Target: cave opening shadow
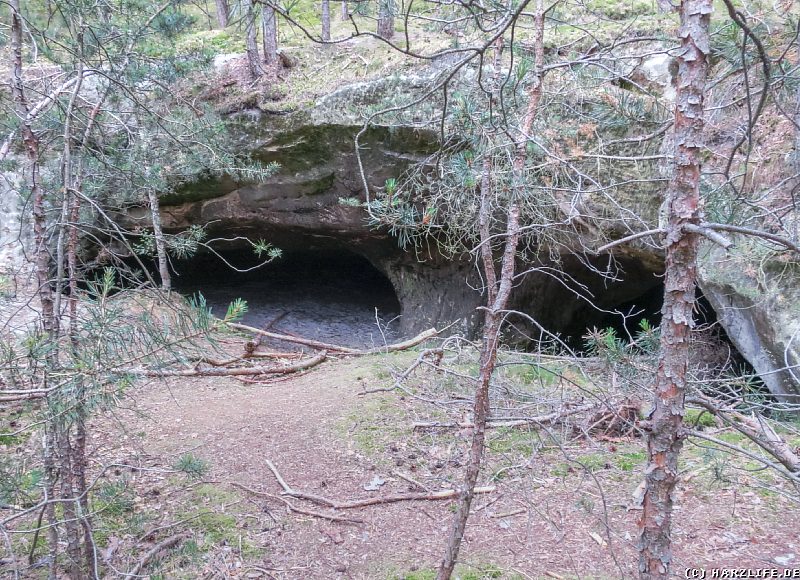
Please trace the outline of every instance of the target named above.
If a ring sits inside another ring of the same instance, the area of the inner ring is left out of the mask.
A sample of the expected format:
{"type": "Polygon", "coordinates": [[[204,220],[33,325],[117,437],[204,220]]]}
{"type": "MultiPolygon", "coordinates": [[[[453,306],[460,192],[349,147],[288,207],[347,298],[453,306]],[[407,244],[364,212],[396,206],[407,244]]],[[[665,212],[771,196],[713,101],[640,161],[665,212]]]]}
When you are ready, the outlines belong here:
{"type": "MultiPolygon", "coordinates": [[[[695,301],[693,316],[694,327],[692,331],[690,361],[691,375],[703,385],[703,390],[712,395],[720,394],[709,387],[720,378],[751,377],[746,381],[731,381],[740,383],[742,388],[749,391],[749,395],[768,396],[769,392],[751,364],[741,355],[720,323],[717,314],[698,286],[695,292],[695,301]],[[704,384],[706,379],[713,379],[709,384],[704,384]]],[[[638,334],[642,331],[641,322],[646,321],[651,329],[661,326],[664,291],[664,283],[660,283],[636,298],[614,306],[615,313],[609,313],[596,325],[598,329],[613,329],[617,337],[627,344],[636,339],[638,334]]],[[[734,393],[727,388],[725,396],[742,396],[743,393],[734,393]]]]}
{"type": "MultiPolygon", "coordinates": [[[[595,326],[599,329],[612,328],[617,336],[626,343],[636,339],[637,335],[643,330],[643,322],[650,328],[656,328],[660,326],[662,317],[661,313],[664,295],[664,283],[660,283],[635,298],[614,306],[614,312],[607,312],[595,326]]],[[[587,328],[586,333],[591,329],[587,328]]]]}
{"type": "Polygon", "coordinates": [[[233,250],[220,252],[220,256],[201,254],[190,260],[175,262],[173,285],[183,295],[202,294],[214,315],[221,317],[234,299],[241,298],[247,302],[248,310],[243,317],[242,323],[259,328],[269,327],[271,332],[292,334],[302,337],[357,348],[377,347],[396,340],[399,336],[400,304],[391,282],[365,258],[348,250],[336,249],[295,250],[285,251],[280,258],[249,272],[236,272],[225,261],[239,269],[249,269],[261,262],[250,250],[233,250]]]}

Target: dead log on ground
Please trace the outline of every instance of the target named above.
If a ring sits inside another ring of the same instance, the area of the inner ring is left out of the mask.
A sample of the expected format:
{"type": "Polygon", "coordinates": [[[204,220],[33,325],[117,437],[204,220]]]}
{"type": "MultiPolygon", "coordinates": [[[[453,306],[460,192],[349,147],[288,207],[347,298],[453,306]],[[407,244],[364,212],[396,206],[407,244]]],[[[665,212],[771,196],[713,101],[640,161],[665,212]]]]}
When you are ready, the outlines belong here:
{"type": "Polygon", "coordinates": [[[396,352],[408,349],[418,345],[426,340],[435,337],[439,332],[433,328],[427,330],[408,340],[386,346],[363,350],[359,349],[326,343],[319,341],[283,334],[274,333],[238,323],[227,323],[232,328],[245,331],[274,339],[303,345],[318,349],[349,355],[360,356],[376,354],[396,352]]]}
{"type": "MultiPolygon", "coordinates": [[[[293,489],[288,485],[272,462],[268,460],[266,462],[285,494],[298,499],[303,499],[338,510],[354,509],[368,506],[406,501],[432,501],[454,499],[460,497],[461,491],[453,489],[434,492],[414,492],[369,498],[344,502],[339,502],[320,496],[293,489]]],[[[474,493],[490,493],[496,490],[495,486],[475,487],[474,493]]]]}
{"type": "Polygon", "coordinates": [[[297,507],[287,500],[277,495],[259,491],[235,482],[230,482],[231,485],[254,495],[276,500],[282,502],[290,511],[301,514],[342,523],[354,523],[352,524],[364,523],[364,520],[344,517],[333,514],[328,514],[324,513],[297,507]]]}
{"type": "Polygon", "coordinates": [[[138,576],[143,569],[148,565],[150,561],[158,555],[162,551],[171,548],[189,537],[188,532],[183,532],[166,539],[155,546],[143,556],[135,567],[125,575],[126,578],[138,576]]]}
{"type": "Polygon", "coordinates": [[[150,377],[183,377],[206,376],[250,376],[276,374],[288,374],[312,368],[327,359],[327,352],[322,352],[314,357],[303,360],[295,364],[276,367],[249,367],[171,370],[132,370],[131,374],[150,377]]]}
{"type": "MultiPolygon", "coordinates": [[[[511,427],[531,425],[542,426],[551,424],[575,414],[593,409],[596,406],[590,404],[535,417],[487,417],[487,427],[494,428],[511,427]]],[[[412,424],[412,429],[454,429],[458,428],[469,429],[474,427],[474,423],[465,421],[457,422],[416,422],[412,424]]]]}

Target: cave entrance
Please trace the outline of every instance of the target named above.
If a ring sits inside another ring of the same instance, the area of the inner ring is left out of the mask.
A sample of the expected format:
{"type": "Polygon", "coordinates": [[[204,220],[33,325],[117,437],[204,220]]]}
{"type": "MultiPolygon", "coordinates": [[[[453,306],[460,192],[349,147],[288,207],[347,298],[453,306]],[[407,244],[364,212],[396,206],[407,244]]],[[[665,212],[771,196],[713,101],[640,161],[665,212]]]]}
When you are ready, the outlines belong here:
{"type": "MultiPolygon", "coordinates": [[[[594,330],[613,329],[617,338],[626,343],[634,341],[642,330],[643,321],[651,328],[659,327],[664,296],[663,265],[656,261],[646,262],[632,257],[618,256],[612,259],[607,257],[579,258],[575,256],[563,256],[558,269],[542,267],[529,272],[516,291],[513,308],[531,316],[545,331],[517,316],[513,321],[521,341],[535,344],[540,340],[544,347],[558,349],[554,336],[578,355],[587,352],[587,336],[594,330]]],[[[694,312],[695,336],[694,358],[707,360],[709,368],[716,356],[739,361],[739,355],[718,323],[714,310],[698,289],[696,306],[694,312]]],[[[725,366],[722,360],[717,366],[725,366]]]]}
{"type": "Polygon", "coordinates": [[[248,311],[243,318],[243,323],[251,326],[341,345],[362,348],[378,346],[398,339],[400,304],[390,281],[365,258],[348,250],[337,248],[311,250],[295,249],[285,250],[280,258],[249,272],[236,272],[229,264],[243,271],[259,264],[259,260],[249,249],[222,251],[220,255],[202,254],[184,262],[176,262],[173,286],[186,296],[200,291],[216,316],[223,316],[232,299],[241,298],[248,303],[248,311]]]}
{"type": "Polygon", "coordinates": [[[612,328],[619,338],[626,342],[634,340],[641,331],[644,322],[652,329],[660,326],[662,317],[661,312],[664,294],[664,283],[659,283],[636,297],[614,306],[613,311],[605,314],[596,326],[601,329],[612,328]]]}

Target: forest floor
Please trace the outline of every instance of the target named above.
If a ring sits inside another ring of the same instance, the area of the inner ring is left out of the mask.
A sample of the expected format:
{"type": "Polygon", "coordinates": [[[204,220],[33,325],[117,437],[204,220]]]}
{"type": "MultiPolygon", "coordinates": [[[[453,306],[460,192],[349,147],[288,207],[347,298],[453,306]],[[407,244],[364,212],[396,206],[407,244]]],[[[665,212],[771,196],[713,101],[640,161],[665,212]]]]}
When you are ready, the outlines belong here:
{"type": "MultiPolygon", "coordinates": [[[[447,537],[455,502],[435,500],[408,501],[334,512],[362,523],[337,522],[289,511],[283,501],[250,493],[245,488],[278,496],[282,489],[267,465],[270,460],[292,488],[342,502],[399,493],[452,489],[460,483],[470,434],[468,429],[414,430],[414,422],[466,417],[468,406],[426,402],[414,389],[358,394],[394,384],[391,369],[404,369],[416,359],[415,352],[327,361],[312,371],[263,385],[249,384],[233,377],[175,378],[152,381],[107,416],[98,418],[93,454],[95,465],[119,464],[105,472],[96,491],[98,543],[101,557],[121,567],[117,554],[144,552],[175,533],[185,533],[178,545],[150,562],[146,570],[154,578],[280,578],[431,579],[447,537]]],[[[490,429],[488,457],[480,483],[496,485],[495,491],[477,496],[462,552],[458,578],[615,578],[636,576],[636,491],[642,479],[645,451],[642,439],[631,437],[586,438],[523,427],[490,429]]],[[[774,477],[764,486],[763,474],[743,460],[691,439],[685,447],[674,520],[674,572],[681,578],[686,568],[738,567],[767,568],[800,567],[800,512],[795,491],[774,477]]],[[[333,511],[300,499],[286,498],[297,508],[329,514],[333,511]]],[[[418,376],[421,385],[439,380],[433,370],[418,376]]],[[[735,441],[736,434],[720,432],[717,436],[735,441]]],[[[546,381],[549,390],[562,388],[557,382],[546,381]]]]}

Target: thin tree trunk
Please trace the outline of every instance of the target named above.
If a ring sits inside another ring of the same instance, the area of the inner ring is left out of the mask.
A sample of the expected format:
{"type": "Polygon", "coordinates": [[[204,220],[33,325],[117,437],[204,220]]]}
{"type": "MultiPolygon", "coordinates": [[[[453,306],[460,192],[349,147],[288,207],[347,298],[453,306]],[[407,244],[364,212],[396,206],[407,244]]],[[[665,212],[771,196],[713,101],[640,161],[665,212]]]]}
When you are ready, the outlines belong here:
{"type": "Polygon", "coordinates": [[[157,193],[153,189],[149,189],[148,195],[152,224],[161,281],[161,288],[166,291],[171,291],[171,279],[165,241],[160,214],[160,206],[157,193]]]}
{"type": "Polygon", "coordinates": [[[258,52],[257,38],[256,19],[255,11],[253,5],[252,0],[243,0],[242,5],[245,21],[245,42],[248,67],[251,79],[257,79],[264,73],[261,64],[258,52]]]}
{"type": "Polygon", "coordinates": [[[31,166],[30,175],[35,253],[35,268],[38,286],[38,295],[41,305],[41,316],[43,331],[51,338],[55,332],[54,300],[49,271],[50,263],[46,233],[47,229],[44,194],[39,184],[39,155],[40,141],[28,121],[28,106],[24,95],[22,55],[22,21],[19,0],[10,0],[12,21],[11,32],[11,47],[13,62],[11,77],[11,90],[16,112],[22,124],[21,131],[27,156],[31,166]]]}
{"type": "Polygon", "coordinates": [[[50,564],[49,562],[48,578],[54,580],[57,576],[57,561],[59,541],[58,523],[55,510],[56,484],[58,477],[58,468],[56,460],[57,454],[55,435],[51,426],[46,426],[44,440],[44,471],[45,479],[44,488],[48,503],[45,508],[45,514],[48,525],[47,530],[50,564]]]}
{"type": "Polygon", "coordinates": [[[322,0],[321,5],[321,22],[322,28],[321,35],[323,42],[329,42],[331,38],[330,27],[331,29],[330,12],[330,0],[322,0]]]}
{"type": "Polygon", "coordinates": [[[216,10],[218,23],[221,28],[225,28],[228,26],[229,16],[229,8],[227,0],[215,0],[216,10]]]}
{"type": "Polygon", "coordinates": [[[674,128],[676,147],[674,172],[668,191],[668,221],[666,239],[665,290],[659,361],[655,382],[654,405],[647,427],[648,459],[643,507],[638,524],[640,529],[639,548],[639,570],[641,579],[663,579],[668,577],[671,561],[671,520],[673,505],[672,495],[678,478],[678,459],[684,437],[682,429],[690,337],[696,280],[697,236],[684,231],[684,224],[698,224],[701,220],[701,203],[699,191],[704,120],[704,94],[708,68],[709,28],[712,0],[683,0],[680,6],[680,27],[681,49],[678,59],[679,64],[674,128]]]}
{"type": "Polygon", "coordinates": [[[264,4],[262,8],[262,38],[264,57],[264,61],[267,65],[271,66],[275,65],[278,61],[277,21],[275,9],[269,4],[264,4]]]}
{"type": "MultiPolygon", "coordinates": [[[[437,580],[449,580],[454,570],[466,526],[485,447],[485,431],[490,410],[489,387],[496,364],[502,319],[511,292],[515,269],[516,252],[519,241],[519,206],[512,200],[506,214],[506,234],[499,281],[497,277],[491,245],[492,234],[489,224],[491,212],[491,161],[488,152],[482,169],[481,188],[481,204],[479,218],[482,263],[487,286],[487,309],[484,322],[478,385],[474,401],[474,423],[472,443],[465,481],[465,489],[458,507],[445,552],[445,556],[437,572],[437,580]]],[[[514,179],[517,186],[522,186],[522,173],[527,155],[527,145],[541,99],[543,79],[544,29],[544,11],[543,0],[536,0],[534,19],[534,46],[536,61],[532,82],[528,90],[528,104],[516,139],[513,166],[514,179]]],[[[497,40],[494,62],[494,92],[499,87],[502,44],[502,37],[497,40]]],[[[492,100],[497,102],[497,94],[492,94],[492,100]]]]}
{"type": "Polygon", "coordinates": [[[377,28],[377,35],[387,40],[392,38],[394,34],[394,0],[378,0],[379,6],[377,28]]]}
{"type": "Polygon", "coordinates": [[[69,578],[80,578],[84,577],[81,564],[83,557],[81,537],[75,500],[76,496],[74,483],[72,461],[72,451],[70,441],[70,428],[59,422],[55,427],[55,431],[58,448],[59,466],[58,470],[60,487],[59,497],[63,511],[65,534],[67,545],[66,553],[67,557],[66,567],[69,578]]]}
{"type": "MultiPolygon", "coordinates": [[[[793,170],[795,174],[800,174],[800,84],[798,84],[796,90],[795,101],[795,109],[794,118],[795,124],[794,147],[793,170]]],[[[796,178],[793,182],[792,187],[792,199],[796,208],[798,203],[797,198],[800,191],[800,178],[796,178]]],[[[800,239],[800,220],[792,220],[791,226],[794,240],[800,239]]],[[[797,60],[796,66],[800,66],[800,53],[797,60]]]]}
{"type": "Polygon", "coordinates": [[[342,0],[341,5],[341,21],[345,21],[349,20],[349,12],[348,7],[347,0],[342,0]]]}
{"type": "MultiPolygon", "coordinates": [[[[503,313],[510,295],[515,266],[516,250],[519,238],[519,210],[515,201],[511,203],[506,214],[506,235],[499,280],[497,276],[491,242],[492,184],[491,179],[492,169],[491,152],[487,150],[484,158],[481,177],[481,203],[479,213],[480,249],[487,290],[487,307],[484,320],[478,381],[474,400],[473,415],[473,430],[469,461],[466,471],[464,484],[443,559],[437,571],[437,580],[450,580],[457,561],[485,451],[485,432],[490,409],[489,389],[496,363],[503,313]]],[[[502,37],[496,41],[494,60],[495,71],[493,91],[497,89],[502,51],[502,37]]],[[[490,98],[496,99],[493,93],[490,98]]]]}

